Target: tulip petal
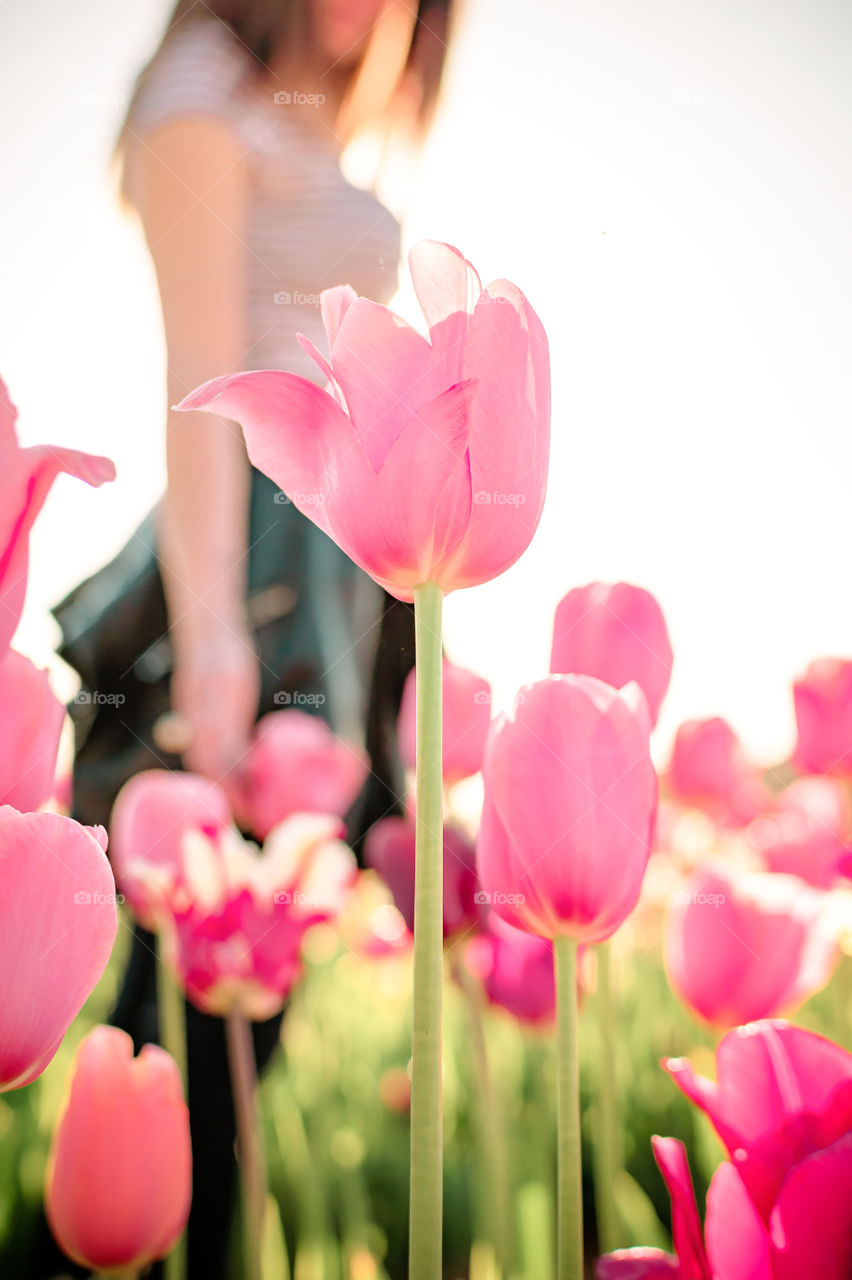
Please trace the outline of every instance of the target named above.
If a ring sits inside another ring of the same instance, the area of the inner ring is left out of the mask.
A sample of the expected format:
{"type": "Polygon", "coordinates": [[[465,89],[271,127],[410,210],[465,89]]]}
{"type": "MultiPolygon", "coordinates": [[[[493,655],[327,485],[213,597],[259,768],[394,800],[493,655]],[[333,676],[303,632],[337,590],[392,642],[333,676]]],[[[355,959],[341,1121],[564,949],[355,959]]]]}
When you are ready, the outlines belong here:
{"type": "Polygon", "coordinates": [[[852,1134],[848,1134],[829,1148],[814,1153],[792,1168],[784,1182],[770,1220],[773,1280],[800,1280],[804,1276],[818,1276],[820,1280],[847,1280],[852,1273],[852,1134]]]}
{"type": "Polygon", "coordinates": [[[618,1251],[604,1255],[597,1260],[595,1272],[596,1280],[682,1280],[682,1274],[678,1260],[675,1256],[658,1249],[638,1247],[618,1251]]]}
{"type": "Polygon", "coordinates": [[[774,1274],[771,1263],[768,1233],[737,1169],[730,1163],[724,1162],[717,1168],[708,1191],[705,1230],[707,1252],[714,1276],[722,1277],[726,1280],[773,1280],[774,1274]]]}
{"type": "Polygon", "coordinates": [[[333,356],[334,347],[340,327],[348,309],[358,298],[356,291],[349,285],[340,285],[322,291],[320,297],[320,304],[321,314],[330,350],[333,356]]]}
{"type": "Polygon", "coordinates": [[[672,1201],[672,1223],[673,1241],[683,1280],[710,1280],[710,1270],[706,1255],[696,1200],[684,1145],[680,1141],[670,1138],[652,1137],[652,1146],[656,1161],[666,1183],[672,1201]]]}
{"type": "Polygon", "coordinates": [[[38,670],[28,659],[10,649],[0,660],[0,722],[4,728],[0,740],[0,804],[8,804],[23,812],[39,809],[53,794],[56,763],[65,710],[51,690],[47,672],[38,670]]]}
{"type": "Polygon", "coordinates": [[[454,313],[472,313],[482,292],[482,284],[474,266],[454,247],[445,243],[427,239],[415,244],[409,252],[408,259],[414,289],[426,322],[430,329],[454,313]]]}

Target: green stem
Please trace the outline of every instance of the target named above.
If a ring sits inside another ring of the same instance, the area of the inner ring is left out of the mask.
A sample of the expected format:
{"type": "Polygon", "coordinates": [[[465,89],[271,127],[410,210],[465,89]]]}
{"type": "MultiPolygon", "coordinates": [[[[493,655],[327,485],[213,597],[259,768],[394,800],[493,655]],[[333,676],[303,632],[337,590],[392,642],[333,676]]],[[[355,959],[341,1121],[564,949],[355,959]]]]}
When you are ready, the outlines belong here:
{"type": "MultiPolygon", "coordinates": [[[[184,1096],[188,1101],[187,1039],[184,995],[164,959],[162,934],[157,939],[156,973],[157,977],[157,1000],[160,1044],[175,1060],[180,1074],[184,1096]]],[[[186,1237],[182,1234],[164,1261],[164,1280],[183,1280],[186,1270],[186,1237]]]]}
{"type": "Polygon", "coordinates": [[[599,1253],[613,1252],[621,1245],[615,1198],[615,1186],[621,1166],[615,1066],[616,1049],[611,973],[611,952],[609,943],[605,942],[596,947],[597,969],[597,996],[596,1001],[600,1038],[600,1059],[596,1090],[596,1140],[594,1146],[594,1173],[599,1253]]]}
{"type": "Polygon", "coordinates": [[[558,1069],[557,1074],[558,1148],[558,1253],[557,1280],[583,1280],[583,1233],[577,1025],[577,942],[564,936],[554,939],[554,957],[556,984],[558,1069]]]}
{"type": "Polygon", "coordinates": [[[240,1012],[230,1012],[225,1019],[229,1061],[236,1122],[239,1163],[243,1198],[243,1236],[246,1280],[262,1280],[261,1249],[266,1196],[266,1171],[257,1100],[257,1080],[253,1041],[250,1024],[240,1012]]]}
{"type": "Polygon", "coordinates": [[[416,824],[411,1125],[409,1280],[442,1280],[442,1006],[443,938],[442,714],[442,648],[441,641],[442,593],[436,583],[426,582],[414,588],[416,648],[416,824]]]}

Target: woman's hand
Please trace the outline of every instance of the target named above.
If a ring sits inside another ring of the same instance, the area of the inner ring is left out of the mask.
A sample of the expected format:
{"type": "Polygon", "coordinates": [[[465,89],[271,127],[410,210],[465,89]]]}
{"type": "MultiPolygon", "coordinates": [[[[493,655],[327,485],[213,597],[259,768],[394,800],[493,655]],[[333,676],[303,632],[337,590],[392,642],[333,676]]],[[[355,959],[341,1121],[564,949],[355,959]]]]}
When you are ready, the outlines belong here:
{"type": "Polygon", "coordinates": [[[203,632],[186,636],[174,635],[175,657],[171,687],[172,707],[185,726],[187,744],[182,753],[185,768],[216,780],[236,768],[247,749],[257,713],[260,688],[259,663],[248,630],[239,623],[226,623],[209,614],[209,623],[203,632]]]}

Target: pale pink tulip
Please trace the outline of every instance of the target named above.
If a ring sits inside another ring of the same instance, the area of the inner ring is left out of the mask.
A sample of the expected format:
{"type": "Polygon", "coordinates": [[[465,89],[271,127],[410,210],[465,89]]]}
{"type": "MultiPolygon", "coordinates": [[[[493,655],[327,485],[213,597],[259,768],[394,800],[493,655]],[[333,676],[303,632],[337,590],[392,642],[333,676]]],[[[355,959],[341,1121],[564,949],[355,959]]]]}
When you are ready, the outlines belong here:
{"type": "Polygon", "coordinates": [[[144,927],[153,930],[157,928],[157,910],[163,893],[180,875],[182,868],[182,840],[188,832],[199,831],[214,836],[231,825],[230,807],[224,792],[214,783],[197,775],[175,771],[148,770],[134,776],[123,786],[116,799],[110,821],[110,851],[118,883],[136,917],[144,927]]]}
{"type": "Polygon", "coordinates": [[[179,1071],[173,1059],[161,1048],[148,1044],[135,1059],[131,1037],[116,1028],[98,1025],[82,1042],[72,1071],[69,1096],[54,1133],[46,1181],[45,1206],[51,1229],[62,1249],[78,1263],[102,1274],[133,1273],[169,1252],[187,1223],[191,1197],[191,1154],[188,1110],[183,1098],[179,1071]]]}
{"type": "Polygon", "coordinates": [[[806,772],[833,774],[848,779],[852,778],[852,660],[826,658],[812,662],[802,677],[794,683],[794,699],[797,728],[797,742],[794,754],[794,762],[806,772]]]}
{"type": "Polygon", "coordinates": [[[327,391],[306,379],[280,371],[251,372],[215,378],[182,400],[180,410],[207,409],[242,423],[251,460],[285,490],[296,506],[339,544],[353,560],[396,597],[411,602],[415,586],[432,580],[445,593],[487,581],[505,571],[526,549],[538,525],[544,501],[549,453],[550,386],[547,341],[540,321],[520,290],[501,279],[482,289],[474,268],[451,246],[425,240],[414,247],[409,258],[413,282],[430,331],[428,340],[393,313],[343,286],[324,292],[321,301],[330,352],[330,363],[304,338],[300,339],[330,381],[327,391]]]}
{"type": "MultiPolygon", "coordinates": [[[[491,717],[491,692],[489,682],[472,672],[445,659],[442,665],[442,762],[444,781],[448,786],[480,771],[491,717]]],[[[414,769],[416,757],[416,669],[412,669],[405,682],[400,707],[398,730],[400,755],[407,768],[414,769]]]]}
{"type": "Polygon", "coordinates": [[[58,748],[65,712],[64,708],[51,690],[47,672],[36,668],[27,658],[13,650],[7,650],[4,656],[0,653],[0,804],[8,804],[22,812],[37,810],[49,800],[53,794],[58,748]]]}
{"type": "MultiPolygon", "coordinates": [[[[366,865],[378,873],[390,889],[396,907],[411,932],[414,926],[415,874],[415,827],[404,818],[391,816],[377,822],[367,834],[364,851],[366,865]]],[[[463,831],[447,823],[443,830],[443,928],[445,938],[475,925],[480,919],[476,904],[477,889],[474,848],[463,831]]]]}
{"type": "Polygon", "coordinates": [[[635,680],[645,695],[654,724],[670,681],[673,657],[664,615],[654,596],[642,588],[621,582],[613,585],[596,582],[569,591],[556,608],[550,667],[552,673],[575,673],[595,676],[617,688],[635,680]]]}
{"type": "Polygon", "coordinates": [[[238,775],[223,779],[240,825],[259,839],[264,839],[271,829],[293,813],[316,812],[343,816],[354,801],[367,775],[369,763],[364,751],[339,739],[321,718],[295,708],[269,713],[258,722],[249,751],[238,775]]]}
{"type": "Polygon", "coordinates": [[[829,914],[830,898],[793,876],[765,873],[739,874],[718,864],[701,866],[675,893],[668,919],[665,943],[665,964],[671,987],[699,1017],[716,1026],[730,1027],[795,1009],[828,982],[839,957],[837,930],[829,914]]]}
{"type": "Polygon", "coordinates": [[[651,849],[657,801],[657,781],[649,751],[650,720],[644,696],[634,683],[619,691],[593,677],[581,675],[553,675],[522,688],[509,715],[500,717],[491,729],[484,761],[485,798],[477,850],[479,880],[494,910],[511,924],[549,938],[565,935],[583,942],[600,942],[612,934],[635,907],[651,849]]]}
{"type": "Polygon", "coordinates": [[[105,854],[106,834],[102,828],[86,828],[66,817],[47,813],[22,814],[8,805],[0,807],[0,971],[0,1091],[30,1084],[51,1062],[69,1026],[100,979],[109,958],[117,930],[115,883],[105,854]]]}
{"type": "Polygon", "coordinates": [[[772,871],[797,875],[817,887],[828,887],[836,880],[848,855],[848,846],[852,833],[852,813],[846,788],[838,779],[815,776],[798,779],[781,793],[773,809],[753,822],[748,831],[749,841],[772,871]]]}
{"type": "Polygon", "coordinates": [[[719,716],[714,718],[685,721],[677,730],[668,775],[668,781],[674,794],[681,800],[704,810],[714,819],[736,825],[749,822],[767,805],[769,798],[755,766],[748,761],[740,742],[731,726],[719,716]]]}
{"type": "Polygon", "coordinates": [[[301,947],[306,929],[337,916],[356,873],[355,857],[341,839],[343,824],[333,815],[294,814],[271,832],[261,852],[228,829],[215,834],[188,831],[182,839],[182,875],[164,895],[163,925],[167,958],[181,979],[189,999],[201,1010],[223,1017],[234,1010],[251,1019],[264,1020],[278,1012],[302,970],[301,947]]]}
{"type": "Polygon", "coordinates": [[[57,475],[65,472],[96,486],[115,477],[115,469],[111,460],[70,449],[46,445],[22,449],[18,444],[15,427],[18,413],[0,379],[0,654],[7,648],[16,629],[24,605],[28,568],[28,540],[30,530],[57,475]]]}

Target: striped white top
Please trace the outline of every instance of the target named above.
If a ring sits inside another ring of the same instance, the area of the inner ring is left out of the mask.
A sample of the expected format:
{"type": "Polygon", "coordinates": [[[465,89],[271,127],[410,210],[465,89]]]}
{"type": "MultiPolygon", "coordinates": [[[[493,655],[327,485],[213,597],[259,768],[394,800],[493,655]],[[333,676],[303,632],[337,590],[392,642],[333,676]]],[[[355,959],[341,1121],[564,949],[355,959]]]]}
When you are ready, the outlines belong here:
{"type": "MultiPolygon", "coordinates": [[[[296,340],[297,331],[309,336],[322,352],[327,350],[319,309],[319,295],[322,289],[345,283],[376,302],[387,303],[396,290],[400,247],[400,224],[373,194],[352,186],[342,175],[334,149],[299,124],[298,116],[285,101],[276,101],[275,81],[258,86],[246,80],[250,56],[226,26],[213,18],[186,22],[172,33],[142,91],[128,127],[139,137],[171,119],[211,116],[232,126],[245,149],[251,191],[249,228],[245,243],[249,348],[241,365],[244,369],[281,368],[324,383],[324,378],[296,340]]],[[[132,148],[128,148],[129,184],[133,192],[132,148]]]]}

